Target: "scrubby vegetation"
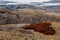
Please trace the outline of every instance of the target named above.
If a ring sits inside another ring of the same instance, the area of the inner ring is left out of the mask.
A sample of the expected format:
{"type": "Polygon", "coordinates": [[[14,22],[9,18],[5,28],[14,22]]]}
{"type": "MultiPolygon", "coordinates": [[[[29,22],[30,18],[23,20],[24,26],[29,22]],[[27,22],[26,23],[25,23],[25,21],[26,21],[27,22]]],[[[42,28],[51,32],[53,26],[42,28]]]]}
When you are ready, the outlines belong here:
{"type": "Polygon", "coordinates": [[[42,22],[44,23],[36,23],[38,24],[34,23],[36,24],[31,24],[23,27],[21,28],[28,29],[33,29],[35,31],[42,33],[46,35],[54,35],[56,32],[54,28],[49,26],[51,26],[51,23],[47,22],[42,22]]]}
{"type": "Polygon", "coordinates": [[[56,30],[57,31],[55,35],[52,36],[47,36],[42,34],[42,33],[36,32],[34,30],[26,30],[26,29],[17,28],[18,26],[17,25],[12,25],[17,23],[28,23],[29,24],[29,23],[40,23],[40,22],[44,22],[44,21],[51,21],[51,22],[60,22],[60,16],[55,16],[55,15],[48,15],[43,13],[49,13],[44,11],[42,12],[42,11],[38,11],[38,10],[28,10],[28,9],[26,10],[26,9],[23,9],[23,10],[12,10],[12,11],[10,10],[10,11],[8,11],[6,10],[6,11],[4,11],[5,13],[0,13],[0,15],[1,17],[0,17],[0,40],[40,40],[41,39],[41,40],[52,40],[53,39],[53,40],[59,40],[60,39],[60,31],[59,30],[60,30],[60,26],[58,27],[58,25],[55,24],[53,24],[53,26],[51,26],[56,28],[56,30]],[[1,24],[9,24],[9,25],[6,26],[4,25],[1,26],[1,24]],[[12,24],[11,26],[10,24],[12,24]],[[58,28],[57,28],[58,27],[58,28]]]}
{"type": "MultiPolygon", "coordinates": [[[[27,30],[29,29],[24,29],[20,27],[22,26],[19,27],[15,24],[10,24],[8,25],[0,25],[0,30],[1,28],[0,33],[0,40],[37,40],[35,39],[40,40],[53,40],[51,39],[55,40],[59,40],[60,38],[60,33],[59,29],[60,31],[60,26],[57,25],[59,24],[53,24],[56,26],[54,27],[55,26],[51,26],[55,28],[54,29],[56,30],[56,33],[53,35],[44,35],[43,33],[37,32],[32,29],[27,30]]],[[[21,23],[21,25],[22,25],[22,24],[21,23]]]]}

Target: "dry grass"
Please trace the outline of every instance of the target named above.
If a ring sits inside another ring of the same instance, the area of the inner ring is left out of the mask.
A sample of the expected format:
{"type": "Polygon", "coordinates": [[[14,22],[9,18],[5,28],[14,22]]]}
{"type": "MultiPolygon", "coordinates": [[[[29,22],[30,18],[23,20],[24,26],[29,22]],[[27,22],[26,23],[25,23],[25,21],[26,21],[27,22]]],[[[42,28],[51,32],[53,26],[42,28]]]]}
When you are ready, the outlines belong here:
{"type": "MultiPolygon", "coordinates": [[[[24,24],[22,25],[22,24],[6,24],[6,25],[0,25],[0,40],[60,40],[60,14],[57,14],[52,12],[52,13],[51,12],[50,13],[46,11],[39,10],[39,11],[38,10],[32,10],[32,9],[22,9],[22,10],[14,10],[10,12],[10,14],[9,13],[3,14],[2,15],[5,15],[4,17],[6,17],[7,16],[8,17],[9,16],[9,18],[15,19],[13,21],[10,22],[16,23],[17,20],[19,23],[27,23],[28,22],[28,23],[33,23],[33,22],[40,22],[40,21],[44,21],[44,20],[50,21],[52,23],[52,27],[54,27],[56,31],[56,34],[55,35],[45,35],[41,33],[36,32],[34,30],[25,30],[26,29],[18,28],[24,25],[24,24]],[[18,20],[16,14],[18,14],[19,16],[18,20]],[[20,22],[21,20],[22,22],[20,22]],[[9,15],[7,16],[7,15],[9,15]],[[59,18],[57,19],[57,18],[59,18]],[[16,18],[15,17],[16,17],[16,18]],[[27,18],[28,17],[28,18],[27,18]],[[59,20],[58,19],[59,19],[59,20]],[[56,22],[57,21],[57,22],[56,22]]],[[[3,18],[3,16],[1,17],[2,20],[4,20],[2,19],[3,18]]],[[[1,23],[3,23],[3,21],[1,23]]],[[[5,23],[5,21],[4,22],[5,23]]],[[[11,20],[11,19],[10,19],[11,20]]]]}
{"type": "MultiPolygon", "coordinates": [[[[60,23],[56,23],[56,22],[51,22],[52,23],[52,27],[54,27],[56,31],[56,34],[55,35],[45,35],[41,33],[36,32],[34,30],[25,30],[25,29],[19,28],[19,27],[13,30],[7,30],[8,28],[6,28],[6,27],[15,27],[16,26],[17,27],[17,25],[15,24],[4,25],[4,27],[7,29],[5,31],[0,31],[0,39],[3,39],[3,40],[60,40],[60,25],[59,25],[60,23]],[[5,27],[5,26],[7,26],[5,27]]],[[[22,25],[22,24],[18,24],[18,25],[22,25]]],[[[1,26],[3,26],[2,24],[1,26]]],[[[21,27],[21,26],[20,27],[21,27]]]]}
{"type": "MultiPolygon", "coordinates": [[[[0,13],[0,24],[10,24],[23,23],[34,23],[46,21],[50,21],[54,22],[52,21],[56,22],[60,22],[60,14],[57,14],[52,12],[48,12],[43,10],[39,10],[27,9],[19,9],[21,10],[17,10],[7,11],[6,9],[6,13],[4,10],[5,13],[0,13]],[[13,20],[13,21],[12,22],[12,20],[13,20]]],[[[3,10],[2,9],[2,11],[3,11],[3,10]]]]}

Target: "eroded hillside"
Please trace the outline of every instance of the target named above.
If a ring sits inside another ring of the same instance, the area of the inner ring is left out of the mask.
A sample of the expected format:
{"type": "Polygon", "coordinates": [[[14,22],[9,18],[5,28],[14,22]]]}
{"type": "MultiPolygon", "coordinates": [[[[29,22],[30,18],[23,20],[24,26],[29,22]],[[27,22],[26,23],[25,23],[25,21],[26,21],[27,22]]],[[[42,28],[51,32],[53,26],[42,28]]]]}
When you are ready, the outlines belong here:
{"type": "Polygon", "coordinates": [[[35,23],[47,21],[58,22],[60,22],[60,14],[57,14],[53,12],[50,12],[42,10],[37,10],[29,9],[25,9],[13,10],[2,9],[1,11],[0,9],[0,17],[1,21],[0,19],[0,24],[10,24],[23,23],[35,23]]]}

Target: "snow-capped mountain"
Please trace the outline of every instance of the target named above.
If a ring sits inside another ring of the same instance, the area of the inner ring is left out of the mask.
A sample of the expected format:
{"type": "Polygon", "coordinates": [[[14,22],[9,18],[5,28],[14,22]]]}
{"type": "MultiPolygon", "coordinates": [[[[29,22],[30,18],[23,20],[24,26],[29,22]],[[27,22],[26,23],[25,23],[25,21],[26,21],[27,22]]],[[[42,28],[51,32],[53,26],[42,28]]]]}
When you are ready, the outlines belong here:
{"type": "Polygon", "coordinates": [[[60,0],[51,0],[47,2],[30,2],[31,5],[40,6],[38,7],[43,6],[56,6],[60,5],[60,0]]]}
{"type": "Polygon", "coordinates": [[[15,7],[15,5],[19,4],[17,2],[9,1],[2,1],[4,0],[0,1],[0,8],[4,8],[3,7],[11,9],[9,8],[13,9],[11,8],[15,7]]]}
{"type": "Polygon", "coordinates": [[[48,1],[51,3],[60,3],[60,0],[50,0],[52,1],[48,1]]]}
{"type": "Polygon", "coordinates": [[[36,7],[47,6],[49,8],[56,6],[59,6],[60,4],[60,0],[51,0],[47,2],[31,2],[28,4],[20,4],[16,2],[10,1],[0,1],[0,8],[3,7],[10,9],[14,9],[27,8],[32,8],[36,7]]]}
{"type": "Polygon", "coordinates": [[[18,2],[8,1],[0,1],[0,5],[7,5],[12,3],[13,4],[17,3],[18,2]]]}

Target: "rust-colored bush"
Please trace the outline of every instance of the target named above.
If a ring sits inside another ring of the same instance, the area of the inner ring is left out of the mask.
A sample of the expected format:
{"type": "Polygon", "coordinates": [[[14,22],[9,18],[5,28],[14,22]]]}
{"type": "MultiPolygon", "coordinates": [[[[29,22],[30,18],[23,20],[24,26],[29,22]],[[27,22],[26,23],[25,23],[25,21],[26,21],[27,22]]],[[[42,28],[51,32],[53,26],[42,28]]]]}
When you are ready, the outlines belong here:
{"type": "Polygon", "coordinates": [[[0,13],[5,13],[5,11],[0,11],[0,13]]]}
{"type": "Polygon", "coordinates": [[[52,24],[48,22],[44,22],[44,23],[32,24],[31,23],[28,27],[28,25],[22,28],[27,29],[33,29],[38,32],[43,33],[47,35],[54,35],[55,33],[55,31],[53,27],[50,27],[51,24],[52,26],[52,24]]]}

